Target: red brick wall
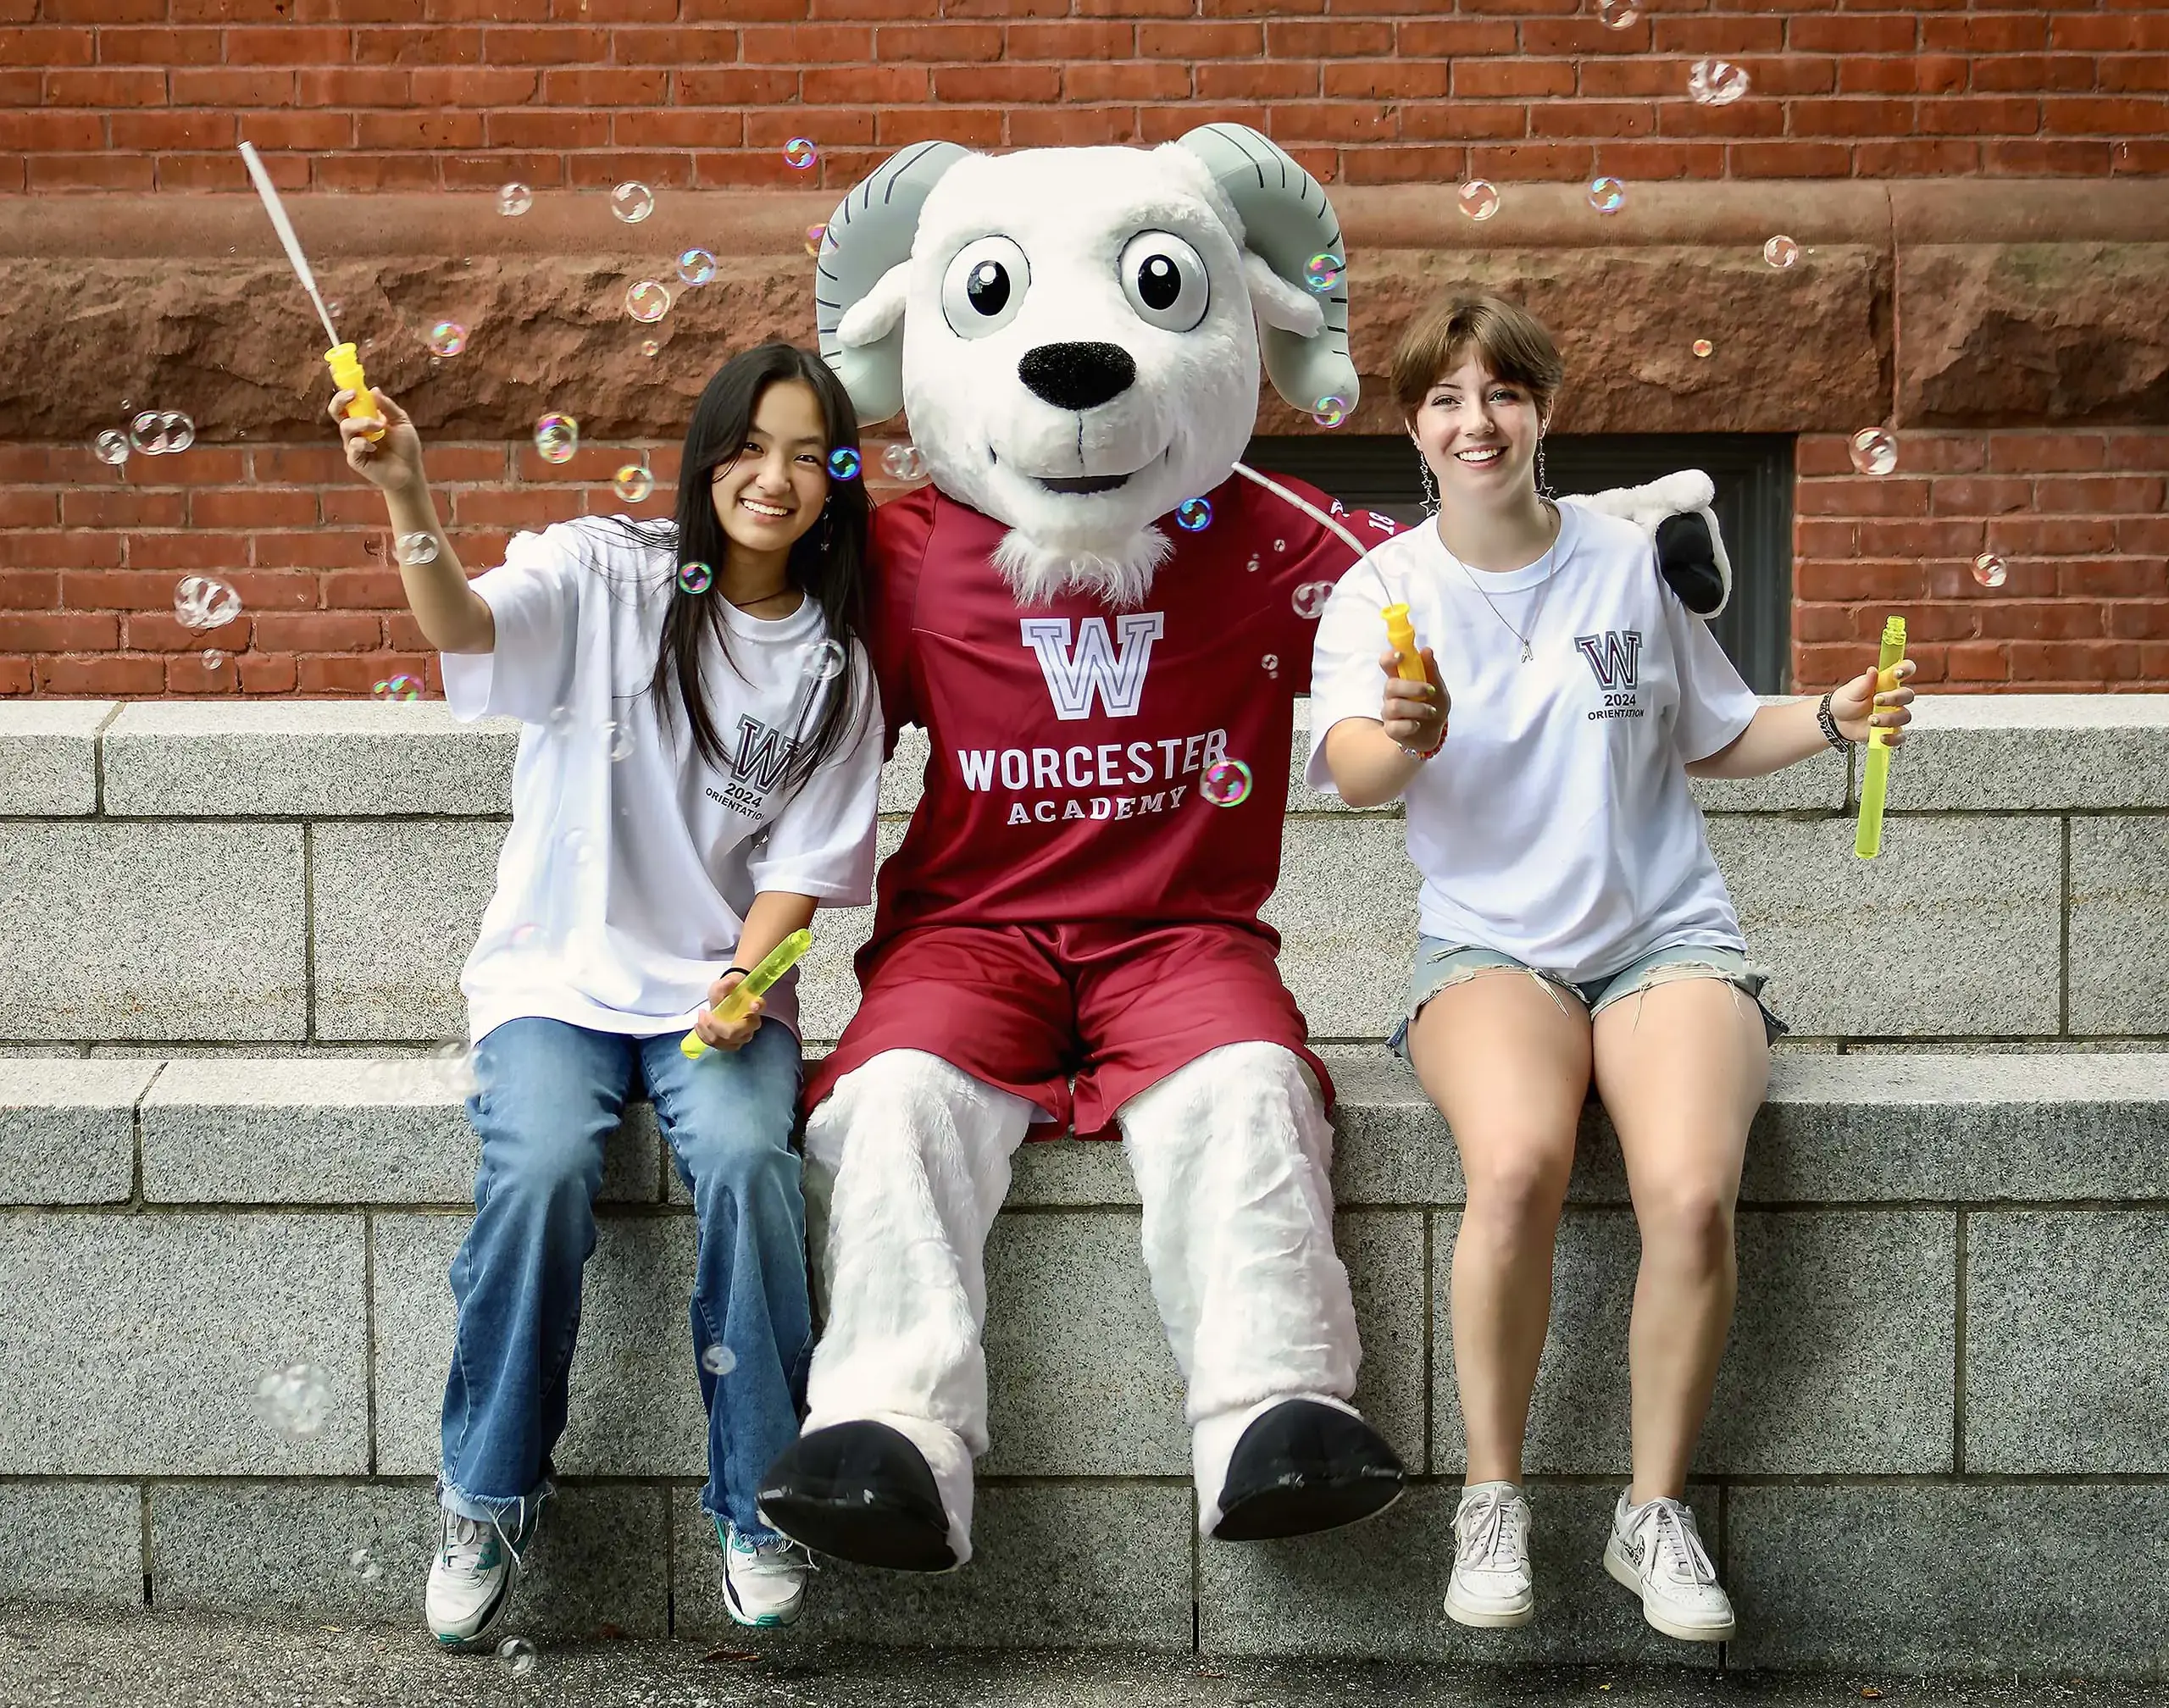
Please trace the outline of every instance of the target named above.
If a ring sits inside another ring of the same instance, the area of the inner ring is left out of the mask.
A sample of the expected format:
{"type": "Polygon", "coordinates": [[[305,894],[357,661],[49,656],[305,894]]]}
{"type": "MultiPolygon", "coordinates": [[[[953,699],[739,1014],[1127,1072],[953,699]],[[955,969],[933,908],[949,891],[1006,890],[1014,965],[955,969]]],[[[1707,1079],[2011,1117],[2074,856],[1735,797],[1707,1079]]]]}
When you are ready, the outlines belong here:
{"type": "Polygon", "coordinates": [[[1844,435],[1803,436],[1797,452],[1793,670],[1798,686],[1825,687],[1855,668],[1891,613],[1904,614],[1921,681],[1967,691],[2169,689],[2169,515],[2164,514],[2169,430],[1901,433],[1899,469],[1882,478],[1855,473],[1844,435]],[[1987,552],[2005,560],[2007,580],[1993,592],[1975,580],[1974,559],[1987,552]]]}
{"type": "Polygon", "coordinates": [[[932,135],[987,147],[1157,141],[1214,118],[1256,125],[1335,181],[1578,177],[1601,169],[1634,180],[2169,172],[2169,4],[2163,0],[2037,0],[2030,5],[1824,0],[1645,0],[1642,19],[1623,31],[1602,27],[1589,0],[0,0],[0,191],[243,188],[234,144],[256,141],[284,184],[331,190],[613,184],[846,186],[889,149],[932,135]],[[1747,65],[1758,97],[1711,110],[1684,98],[1689,60],[1713,53],[1747,65]],[[778,151],[799,134],[824,150],[818,173],[792,173],[778,151]]]}

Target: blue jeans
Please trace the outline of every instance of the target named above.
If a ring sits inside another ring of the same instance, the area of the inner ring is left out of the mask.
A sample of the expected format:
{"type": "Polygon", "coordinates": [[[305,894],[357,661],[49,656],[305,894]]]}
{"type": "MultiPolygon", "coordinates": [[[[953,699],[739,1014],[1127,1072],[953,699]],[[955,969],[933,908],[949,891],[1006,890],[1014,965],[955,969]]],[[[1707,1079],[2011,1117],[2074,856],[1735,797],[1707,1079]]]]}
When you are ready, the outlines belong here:
{"type": "Polygon", "coordinates": [[[696,1063],[680,1054],[679,1034],[642,1039],[598,1032],[545,1018],[522,1018],[497,1026],[476,1047],[477,1092],[467,1106],[480,1140],[474,1221],[450,1271],[458,1320],[442,1416],[441,1504],[468,1517],[510,1518],[523,1529],[549,1489],[549,1459],[565,1423],[584,1263],[596,1243],[593,1202],[601,1181],[605,1146],[636,1079],[644,1082],[696,1212],[698,1253],[691,1312],[697,1376],[708,1420],[708,1476],[702,1505],[756,1538],[768,1534],[755,1508],[761,1473],[796,1436],[812,1344],[801,1160],[790,1145],[802,1073],[798,1043],[786,1027],[767,1023],[739,1052],[711,1051],[696,1063]]]}

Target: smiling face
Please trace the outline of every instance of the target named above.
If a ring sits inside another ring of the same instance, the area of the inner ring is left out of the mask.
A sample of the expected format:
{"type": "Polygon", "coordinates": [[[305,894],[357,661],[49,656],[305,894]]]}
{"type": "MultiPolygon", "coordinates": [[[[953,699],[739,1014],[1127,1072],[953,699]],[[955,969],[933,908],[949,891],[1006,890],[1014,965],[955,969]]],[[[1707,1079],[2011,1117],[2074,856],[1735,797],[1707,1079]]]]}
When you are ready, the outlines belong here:
{"type": "Polygon", "coordinates": [[[711,475],[712,496],[719,525],[735,549],[758,562],[779,561],[818,519],[829,491],[827,428],[818,399],[809,386],[795,380],[769,384],[755,407],[746,442],[734,461],[716,466],[711,475]]]}
{"type": "Polygon", "coordinates": [[[1410,428],[1439,485],[1441,502],[1445,507],[1495,507],[1534,493],[1534,459],[1545,423],[1530,388],[1498,377],[1472,349],[1453,369],[1437,379],[1427,391],[1410,428]]]}
{"type": "Polygon", "coordinates": [[[1008,524],[1035,552],[1094,554],[1128,565],[1149,552],[1151,524],[1227,478],[1254,424],[1259,374],[1257,336],[1233,215],[1201,164],[1182,151],[1105,148],[971,158],[951,168],[928,197],[912,255],[902,360],[904,394],[915,437],[943,491],[1008,524]]]}

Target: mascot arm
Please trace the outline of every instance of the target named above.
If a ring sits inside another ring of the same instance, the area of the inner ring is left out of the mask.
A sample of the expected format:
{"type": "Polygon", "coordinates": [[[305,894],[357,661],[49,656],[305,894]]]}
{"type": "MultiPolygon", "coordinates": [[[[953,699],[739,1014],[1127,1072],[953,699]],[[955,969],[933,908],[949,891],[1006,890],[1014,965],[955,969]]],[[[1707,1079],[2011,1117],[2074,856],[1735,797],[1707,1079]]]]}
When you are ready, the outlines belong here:
{"type": "Polygon", "coordinates": [[[1293,695],[1307,694],[1318,618],[1332,590],[1369,547],[1401,530],[1392,519],[1366,511],[1349,511],[1321,491],[1295,477],[1273,473],[1267,478],[1331,519],[1323,522],[1270,489],[1256,490],[1253,507],[1245,513],[1245,547],[1264,585],[1245,587],[1242,596],[1261,602],[1269,618],[1261,628],[1261,666],[1268,680],[1293,695]]]}
{"type": "Polygon", "coordinates": [[[920,579],[933,544],[935,491],[929,485],[883,503],[875,509],[869,528],[866,569],[867,646],[885,720],[885,757],[892,755],[902,726],[922,722],[912,689],[914,618],[920,579]]]}
{"type": "Polygon", "coordinates": [[[1661,576],[1689,610],[1706,619],[1715,618],[1728,602],[1732,582],[1731,568],[1713,509],[1714,483],[1703,471],[1686,469],[1639,487],[1614,489],[1587,496],[1572,496],[1565,500],[1637,524],[1650,538],[1656,550],[1661,576]]]}

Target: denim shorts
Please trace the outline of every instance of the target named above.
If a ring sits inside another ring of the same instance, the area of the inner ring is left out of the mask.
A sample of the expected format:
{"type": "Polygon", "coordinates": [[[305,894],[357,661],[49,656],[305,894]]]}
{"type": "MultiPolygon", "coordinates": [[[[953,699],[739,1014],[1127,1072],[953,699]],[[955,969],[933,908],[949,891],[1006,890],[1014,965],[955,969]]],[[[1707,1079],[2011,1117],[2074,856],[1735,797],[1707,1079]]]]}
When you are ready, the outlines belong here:
{"type": "Polygon", "coordinates": [[[1616,973],[1591,980],[1574,982],[1531,967],[1501,951],[1420,935],[1411,976],[1406,1014],[1389,1042],[1393,1053],[1407,1061],[1407,1033],[1422,1008],[1440,992],[1489,970],[1526,972],[1563,1006],[1568,996],[1578,1002],[1591,1019],[1613,1003],[1667,983],[1685,979],[1713,978],[1728,984],[1755,1002],[1771,1043],[1790,1029],[1761,1000],[1768,975],[1739,951],[1724,947],[1686,945],[1660,947],[1637,958],[1616,973]]]}

